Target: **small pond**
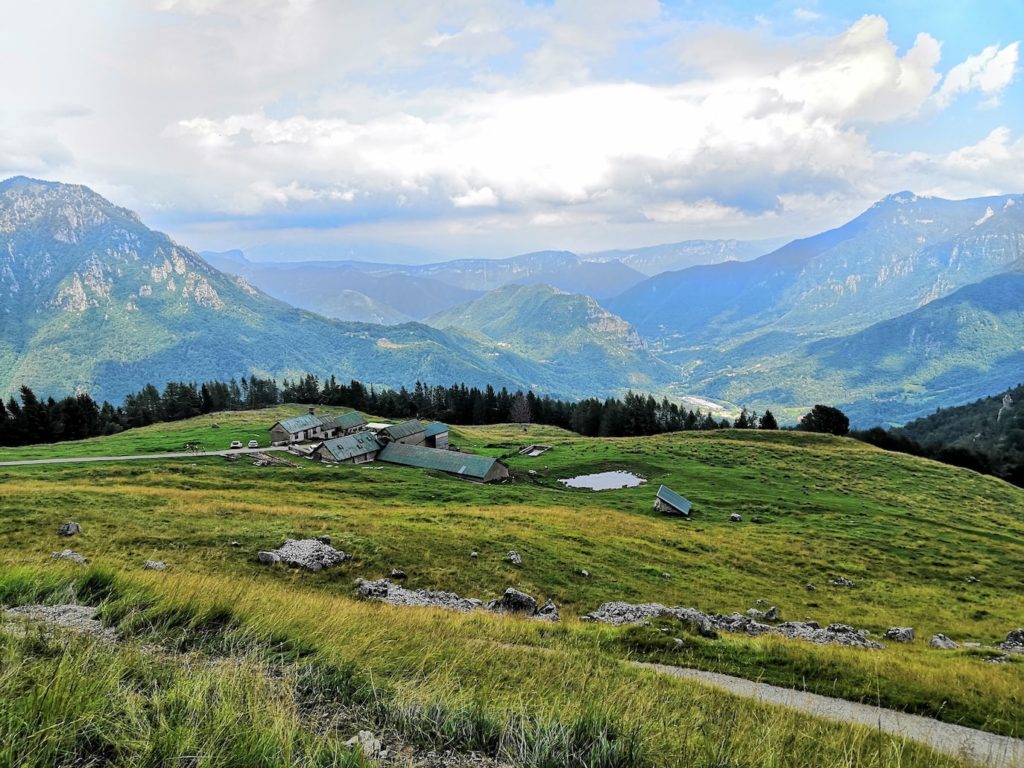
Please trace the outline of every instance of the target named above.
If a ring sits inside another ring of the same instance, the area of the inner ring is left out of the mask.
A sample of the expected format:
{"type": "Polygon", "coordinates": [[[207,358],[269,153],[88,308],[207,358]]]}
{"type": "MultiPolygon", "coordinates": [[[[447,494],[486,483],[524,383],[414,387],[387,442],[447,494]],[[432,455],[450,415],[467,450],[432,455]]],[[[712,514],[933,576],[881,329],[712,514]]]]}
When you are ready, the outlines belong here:
{"type": "Polygon", "coordinates": [[[568,479],[561,479],[557,481],[571,488],[585,488],[598,491],[638,486],[645,483],[645,479],[629,472],[623,471],[609,471],[600,473],[578,476],[568,479]]]}

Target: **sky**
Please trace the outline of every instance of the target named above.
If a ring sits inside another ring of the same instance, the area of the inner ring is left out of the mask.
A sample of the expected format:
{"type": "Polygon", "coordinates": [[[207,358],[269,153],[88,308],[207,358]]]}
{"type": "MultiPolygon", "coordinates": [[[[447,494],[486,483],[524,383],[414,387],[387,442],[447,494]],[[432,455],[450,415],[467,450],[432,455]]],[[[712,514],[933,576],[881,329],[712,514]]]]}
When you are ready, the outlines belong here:
{"type": "Polygon", "coordinates": [[[1024,87],[1021,75],[1022,0],[866,2],[682,2],[579,0],[376,0],[372,3],[337,0],[0,0],[0,179],[17,174],[87,185],[195,250],[243,249],[255,259],[342,258],[407,261],[463,257],[501,257],[548,248],[583,252],[704,238],[766,239],[805,235],[841,224],[887,194],[905,190],[953,198],[1024,192],[1024,87]]]}

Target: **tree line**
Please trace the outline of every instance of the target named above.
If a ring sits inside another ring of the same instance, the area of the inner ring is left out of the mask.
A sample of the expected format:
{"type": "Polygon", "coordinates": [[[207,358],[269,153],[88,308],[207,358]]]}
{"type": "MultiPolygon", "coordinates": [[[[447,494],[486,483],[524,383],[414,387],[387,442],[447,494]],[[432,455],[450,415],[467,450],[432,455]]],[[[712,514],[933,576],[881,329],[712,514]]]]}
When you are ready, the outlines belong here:
{"type": "Polygon", "coordinates": [[[0,446],[58,442],[107,435],[160,422],[172,422],[218,411],[253,410],[289,402],[347,407],[391,419],[423,418],[464,425],[532,422],[561,427],[586,436],[605,437],[638,436],[688,430],[743,429],[779,429],[770,410],[760,414],[743,410],[736,420],[716,419],[711,413],[688,409],[668,400],[631,392],[620,398],[566,401],[519,390],[468,387],[464,384],[433,386],[417,381],[411,390],[369,387],[355,380],[342,384],[333,376],[322,382],[316,376],[308,375],[292,381],[285,379],[280,385],[274,380],[253,376],[201,383],[168,382],[162,390],[151,384],[127,396],[121,406],[97,402],[87,393],[56,399],[41,399],[27,386],[21,386],[18,396],[0,404],[0,446]]]}

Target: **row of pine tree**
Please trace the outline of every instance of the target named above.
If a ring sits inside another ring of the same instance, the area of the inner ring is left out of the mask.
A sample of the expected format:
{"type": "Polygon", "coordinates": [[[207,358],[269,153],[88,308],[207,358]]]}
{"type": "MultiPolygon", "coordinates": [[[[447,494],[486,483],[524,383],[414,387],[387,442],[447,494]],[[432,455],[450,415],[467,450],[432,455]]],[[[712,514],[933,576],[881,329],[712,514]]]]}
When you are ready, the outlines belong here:
{"type": "Polygon", "coordinates": [[[453,424],[473,425],[513,422],[533,422],[562,427],[587,436],[636,436],[678,431],[732,428],[778,429],[770,410],[761,415],[745,411],[733,422],[646,395],[629,392],[623,398],[591,399],[571,402],[520,391],[496,390],[489,385],[482,389],[461,384],[444,387],[417,382],[412,390],[368,387],[356,380],[341,384],[333,376],[322,382],[316,376],[308,375],[292,382],[253,377],[201,383],[170,382],[161,390],[151,384],[127,396],[121,406],[98,402],[85,393],[58,399],[41,399],[26,385],[5,404],[0,403],[0,445],[9,446],[66,441],[111,434],[160,422],[171,422],[220,411],[259,409],[287,402],[350,407],[373,415],[395,419],[415,418],[434,419],[453,424]]]}

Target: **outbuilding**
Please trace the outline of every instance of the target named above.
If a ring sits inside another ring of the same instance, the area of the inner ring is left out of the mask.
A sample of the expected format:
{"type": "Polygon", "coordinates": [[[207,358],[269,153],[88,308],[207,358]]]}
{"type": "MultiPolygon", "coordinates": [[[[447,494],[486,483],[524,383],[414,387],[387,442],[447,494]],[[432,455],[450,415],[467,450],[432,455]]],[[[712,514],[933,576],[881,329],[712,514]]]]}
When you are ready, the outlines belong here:
{"type": "Polygon", "coordinates": [[[365,418],[359,413],[355,411],[345,413],[330,417],[325,417],[324,428],[326,435],[328,438],[354,434],[365,430],[367,425],[365,418]]]}
{"type": "Polygon", "coordinates": [[[661,485],[656,495],[654,503],[654,510],[665,514],[689,517],[692,506],[690,501],[670,489],[666,485],[661,485]]]}
{"type": "Polygon", "coordinates": [[[314,448],[311,455],[319,461],[333,463],[351,463],[356,464],[374,461],[382,447],[372,432],[364,431],[350,435],[346,435],[323,441],[314,448]]]}
{"type": "Polygon", "coordinates": [[[496,458],[445,450],[439,450],[394,442],[385,445],[378,455],[378,460],[399,465],[437,470],[479,482],[492,482],[509,478],[509,468],[496,458]]]}
{"type": "Polygon", "coordinates": [[[410,420],[386,427],[378,431],[377,435],[382,442],[403,444],[417,446],[422,446],[425,441],[425,428],[419,420],[410,420]]]}
{"type": "Polygon", "coordinates": [[[433,422],[425,427],[424,432],[424,445],[429,448],[446,450],[449,446],[449,430],[448,426],[440,422],[433,422]]]}

